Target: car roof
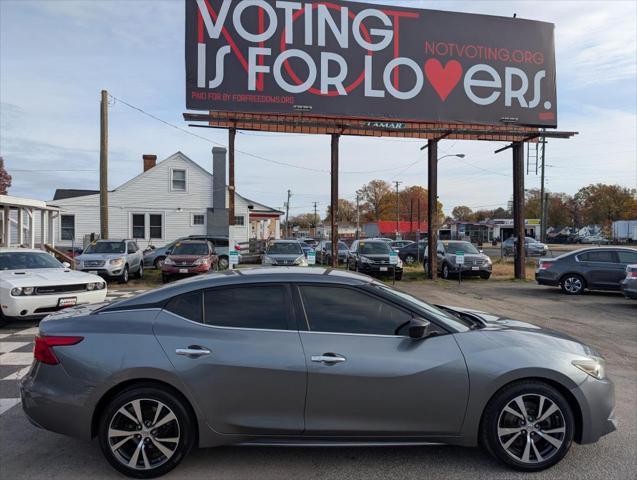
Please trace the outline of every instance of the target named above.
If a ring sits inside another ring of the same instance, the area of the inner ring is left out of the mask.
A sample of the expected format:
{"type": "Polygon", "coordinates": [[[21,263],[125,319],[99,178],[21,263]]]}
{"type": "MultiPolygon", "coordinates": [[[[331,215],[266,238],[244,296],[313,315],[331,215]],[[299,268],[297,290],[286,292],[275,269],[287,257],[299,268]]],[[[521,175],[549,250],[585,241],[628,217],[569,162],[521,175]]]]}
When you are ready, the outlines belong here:
{"type": "Polygon", "coordinates": [[[280,240],[274,240],[270,242],[272,243],[301,243],[300,241],[296,240],[290,240],[278,239],[280,240]]]}
{"type": "Polygon", "coordinates": [[[224,286],[260,283],[311,283],[318,284],[360,286],[376,282],[371,277],[357,273],[320,267],[252,267],[205,274],[178,281],[150,291],[132,298],[110,304],[98,311],[102,312],[144,308],[162,308],[167,301],[175,296],[195,290],[224,286]]]}
{"type": "Polygon", "coordinates": [[[30,249],[18,247],[0,247],[0,253],[23,253],[27,252],[34,253],[48,253],[43,250],[39,249],[30,249]]]}
{"type": "Polygon", "coordinates": [[[204,239],[185,239],[187,240],[182,240],[177,243],[184,244],[207,244],[208,242],[208,240],[204,239]]]}

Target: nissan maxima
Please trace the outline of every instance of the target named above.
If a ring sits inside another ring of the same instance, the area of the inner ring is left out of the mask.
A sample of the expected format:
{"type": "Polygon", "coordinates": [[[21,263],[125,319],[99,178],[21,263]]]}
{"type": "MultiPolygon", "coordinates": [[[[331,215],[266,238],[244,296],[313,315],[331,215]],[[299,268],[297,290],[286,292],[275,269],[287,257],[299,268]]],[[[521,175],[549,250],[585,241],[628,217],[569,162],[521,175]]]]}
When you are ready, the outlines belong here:
{"type": "Polygon", "coordinates": [[[131,477],[148,478],[164,474],[179,464],[192,448],[228,445],[392,445],[448,444],[485,447],[494,457],[515,470],[536,471],[555,465],[566,455],[573,441],[586,445],[615,430],[614,387],[606,375],[602,357],[596,350],[558,332],[540,329],[534,325],[466,309],[435,306],[360,274],[327,269],[286,267],[245,269],[190,278],[108,306],[71,308],[42,320],[34,349],[35,361],[21,384],[22,407],[32,422],[42,428],[88,441],[97,436],[103,454],[114,468],[131,477]]]}

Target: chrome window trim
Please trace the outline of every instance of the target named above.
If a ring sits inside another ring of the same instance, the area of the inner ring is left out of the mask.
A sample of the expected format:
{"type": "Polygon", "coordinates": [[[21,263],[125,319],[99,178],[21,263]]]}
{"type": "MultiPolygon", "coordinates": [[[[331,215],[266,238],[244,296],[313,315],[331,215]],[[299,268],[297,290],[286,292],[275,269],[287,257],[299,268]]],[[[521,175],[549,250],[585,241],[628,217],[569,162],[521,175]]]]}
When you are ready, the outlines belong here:
{"type": "Polygon", "coordinates": [[[95,314],[100,315],[105,314],[109,314],[125,312],[149,311],[162,311],[163,309],[156,307],[143,307],[141,308],[135,308],[116,310],[111,310],[101,311],[95,312],[95,314]]]}
{"type": "Polygon", "coordinates": [[[165,309],[160,309],[161,311],[198,326],[211,328],[221,330],[229,330],[252,331],[264,331],[268,332],[289,333],[298,333],[298,330],[294,330],[286,329],[288,330],[272,329],[258,328],[236,327],[232,327],[220,326],[209,324],[197,322],[186,318],[180,315],[165,309]]]}

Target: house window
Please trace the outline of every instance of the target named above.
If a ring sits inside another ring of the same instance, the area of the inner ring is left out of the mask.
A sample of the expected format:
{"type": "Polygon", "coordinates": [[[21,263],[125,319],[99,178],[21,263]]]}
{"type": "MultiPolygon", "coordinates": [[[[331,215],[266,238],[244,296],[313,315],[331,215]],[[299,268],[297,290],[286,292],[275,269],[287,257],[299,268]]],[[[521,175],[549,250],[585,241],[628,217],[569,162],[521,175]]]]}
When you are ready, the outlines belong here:
{"type": "Polygon", "coordinates": [[[160,214],[149,214],[149,227],[150,239],[163,239],[163,216],[160,214]]]}
{"type": "Polygon", "coordinates": [[[243,216],[235,216],[235,219],[234,224],[238,226],[244,226],[245,224],[245,217],[243,216]]]}
{"type": "Polygon", "coordinates": [[[195,226],[199,225],[201,226],[205,225],[205,215],[203,214],[193,214],[192,219],[192,225],[195,226]]]}
{"type": "Polygon", "coordinates": [[[136,239],[145,239],[145,214],[132,214],[132,237],[136,239]]]}
{"type": "Polygon", "coordinates": [[[172,190],[177,191],[186,191],[186,170],[174,169],[171,171],[172,179],[171,177],[172,190]]]}
{"type": "Polygon", "coordinates": [[[75,215],[61,215],[61,240],[74,240],[75,236],[75,215]]]}

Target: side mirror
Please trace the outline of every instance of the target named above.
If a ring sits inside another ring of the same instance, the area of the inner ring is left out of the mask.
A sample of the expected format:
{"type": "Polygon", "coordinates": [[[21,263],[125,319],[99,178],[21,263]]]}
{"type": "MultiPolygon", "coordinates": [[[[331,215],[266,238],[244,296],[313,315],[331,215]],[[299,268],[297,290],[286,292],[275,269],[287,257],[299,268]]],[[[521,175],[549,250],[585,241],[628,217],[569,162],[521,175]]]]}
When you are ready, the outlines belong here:
{"type": "Polygon", "coordinates": [[[430,322],[424,319],[418,318],[412,318],[412,319],[409,325],[408,332],[409,337],[413,339],[421,339],[426,337],[430,323],[430,322]]]}
{"type": "Polygon", "coordinates": [[[71,264],[67,262],[63,262],[62,264],[66,269],[67,267],[67,269],[71,267],[71,264]]]}
{"type": "Polygon", "coordinates": [[[482,249],[480,249],[479,252],[480,254],[484,254],[484,250],[482,249]]]}

